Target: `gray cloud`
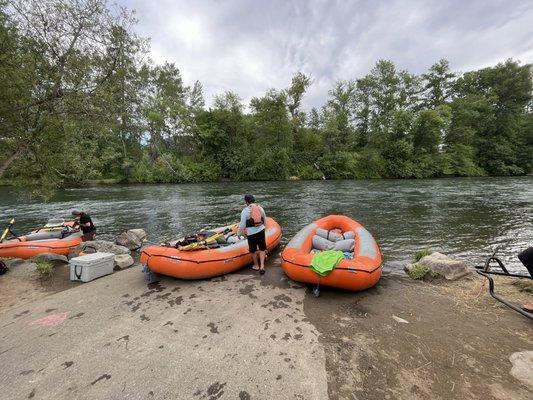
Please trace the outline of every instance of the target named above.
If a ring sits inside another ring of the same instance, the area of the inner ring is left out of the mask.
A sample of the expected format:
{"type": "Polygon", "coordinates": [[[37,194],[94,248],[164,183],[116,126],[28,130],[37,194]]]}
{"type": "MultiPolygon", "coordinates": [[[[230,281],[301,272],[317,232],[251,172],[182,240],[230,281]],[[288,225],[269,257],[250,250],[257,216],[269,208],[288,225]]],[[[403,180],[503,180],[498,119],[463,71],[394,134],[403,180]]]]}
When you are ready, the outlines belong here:
{"type": "Polygon", "coordinates": [[[191,84],[198,79],[203,83],[208,105],[213,95],[226,90],[236,91],[247,103],[252,97],[261,96],[267,89],[287,87],[294,72],[301,71],[313,76],[313,82],[306,99],[306,107],[321,106],[325,102],[328,91],[336,80],[360,77],[368,72],[378,59],[391,59],[401,68],[420,74],[440,58],[447,58],[454,70],[463,71],[484,67],[512,58],[528,63],[533,62],[533,3],[527,0],[431,1],[414,0],[370,1],[284,0],[258,1],[232,0],[228,1],[120,0],[119,4],[137,10],[139,24],[136,28],[139,34],[151,38],[151,57],[158,63],[166,61],[173,62],[179,67],[187,84],[191,84]]]}

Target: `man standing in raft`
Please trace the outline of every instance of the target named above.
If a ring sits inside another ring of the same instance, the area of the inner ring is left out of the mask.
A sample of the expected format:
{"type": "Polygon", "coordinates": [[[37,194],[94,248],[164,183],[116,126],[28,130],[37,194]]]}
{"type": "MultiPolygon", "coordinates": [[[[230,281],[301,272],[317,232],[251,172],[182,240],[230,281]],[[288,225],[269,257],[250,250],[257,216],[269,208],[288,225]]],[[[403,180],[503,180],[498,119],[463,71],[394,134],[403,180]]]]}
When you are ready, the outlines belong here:
{"type": "Polygon", "coordinates": [[[254,196],[248,194],[243,197],[247,206],[241,211],[241,218],[238,230],[238,234],[246,232],[249,250],[253,257],[254,264],[253,269],[255,270],[259,270],[262,276],[265,272],[265,253],[266,249],[265,228],[266,214],[262,207],[256,204],[254,196]]]}
{"type": "Polygon", "coordinates": [[[91,241],[95,239],[96,235],[96,229],[89,215],[82,211],[72,211],[72,215],[76,217],[76,222],[80,227],[83,234],[83,241],[91,241]]]}

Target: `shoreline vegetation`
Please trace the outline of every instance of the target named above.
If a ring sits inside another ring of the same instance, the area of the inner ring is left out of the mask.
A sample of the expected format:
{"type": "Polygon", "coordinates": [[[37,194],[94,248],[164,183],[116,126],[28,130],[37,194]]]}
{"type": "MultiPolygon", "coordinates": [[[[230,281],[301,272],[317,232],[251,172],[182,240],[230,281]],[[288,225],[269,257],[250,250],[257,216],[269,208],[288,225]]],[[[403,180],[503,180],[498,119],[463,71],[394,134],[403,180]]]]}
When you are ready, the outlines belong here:
{"type": "Polygon", "coordinates": [[[60,187],[92,183],[169,183],[233,181],[408,178],[433,178],[463,176],[508,176],[530,174],[533,167],[533,136],[532,67],[511,59],[490,67],[461,73],[452,71],[447,60],[439,60],[421,75],[400,69],[390,60],[379,60],[367,75],[338,81],[333,85],[323,106],[306,111],[302,106],[306,93],[313,84],[312,76],[296,71],[287,87],[272,89],[245,104],[236,92],[228,91],[215,96],[210,107],[206,106],[201,81],[186,87],[177,65],[169,63],[158,65],[148,59],[148,40],[133,33],[135,22],[133,12],[112,6],[106,0],[90,0],[85,2],[0,0],[0,185],[12,184],[43,192],[60,187]]]}
{"type": "MultiPolygon", "coordinates": [[[[126,181],[116,178],[108,178],[87,180],[80,182],[64,182],[59,186],[52,189],[61,189],[78,188],[90,186],[103,186],[126,185],[174,185],[196,183],[213,183],[236,182],[282,182],[299,181],[303,182],[320,181],[324,179],[307,179],[296,177],[290,177],[283,180],[251,180],[239,181],[226,178],[221,178],[215,181],[175,182],[138,182],[126,181]]],[[[24,185],[28,185],[27,181],[12,179],[0,179],[0,187],[5,187],[18,188],[24,185]]],[[[490,176],[467,176],[458,178],[487,178],[487,179],[500,177],[515,178],[533,176],[530,172],[529,174],[509,176],[494,175],[490,176]]],[[[394,180],[398,178],[380,178],[352,179],[349,178],[345,179],[333,179],[333,181],[353,181],[394,180]]],[[[428,179],[451,179],[459,177],[448,176],[436,178],[432,177],[428,178],[403,178],[403,180],[413,180],[422,181],[428,179]]],[[[325,181],[332,181],[332,179],[325,179],[325,181]]]]}

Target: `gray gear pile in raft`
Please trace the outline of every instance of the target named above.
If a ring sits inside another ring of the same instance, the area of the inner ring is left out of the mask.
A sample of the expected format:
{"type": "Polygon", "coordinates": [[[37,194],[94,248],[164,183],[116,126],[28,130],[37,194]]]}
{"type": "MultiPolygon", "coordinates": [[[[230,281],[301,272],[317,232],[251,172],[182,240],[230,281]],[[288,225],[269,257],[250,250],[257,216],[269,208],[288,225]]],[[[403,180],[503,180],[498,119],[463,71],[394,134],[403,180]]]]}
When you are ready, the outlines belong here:
{"type": "Polygon", "coordinates": [[[313,236],[312,241],[313,248],[319,250],[339,250],[345,252],[353,252],[355,245],[355,239],[354,241],[355,233],[352,231],[348,231],[341,234],[323,229],[320,228],[316,230],[316,234],[313,236]]]}

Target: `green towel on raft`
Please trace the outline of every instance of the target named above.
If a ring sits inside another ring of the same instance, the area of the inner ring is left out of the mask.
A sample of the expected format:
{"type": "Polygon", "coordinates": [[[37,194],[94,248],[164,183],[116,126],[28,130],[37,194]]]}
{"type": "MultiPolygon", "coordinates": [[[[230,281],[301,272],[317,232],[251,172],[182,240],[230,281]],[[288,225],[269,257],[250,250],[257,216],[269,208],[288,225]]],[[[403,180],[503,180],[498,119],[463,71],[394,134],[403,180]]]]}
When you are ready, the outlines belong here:
{"type": "Polygon", "coordinates": [[[322,276],[328,275],[337,265],[344,257],[343,251],[337,250],[329,250],[327,251],[323,251],[318,253],[313,256],[312,261],[310,267],[313,271],[322,276]]]}

